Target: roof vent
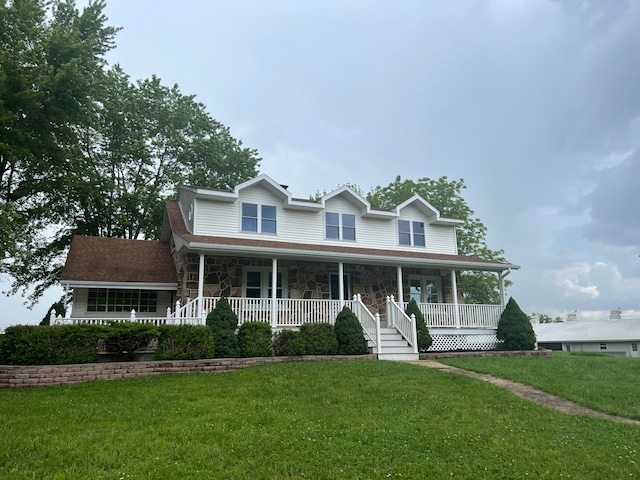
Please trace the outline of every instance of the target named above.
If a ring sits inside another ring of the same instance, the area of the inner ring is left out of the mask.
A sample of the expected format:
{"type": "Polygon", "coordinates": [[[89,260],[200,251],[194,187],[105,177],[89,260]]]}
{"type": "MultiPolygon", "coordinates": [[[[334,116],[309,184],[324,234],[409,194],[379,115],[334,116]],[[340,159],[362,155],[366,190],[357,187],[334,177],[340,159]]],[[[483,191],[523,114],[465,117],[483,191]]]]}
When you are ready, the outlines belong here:
{"type": "Polygon", "coordinates": [[[609,320],[620,320],[622,317],[622,313],[620,307],[616,308],[618,309],[612,310],[611,310],[609,318],[609,320]]]}
{"type": "Polygon", "coordinates": [[[567,317],[567,322],[576,322],[577,320],[577,311],[574,310],[574,311],[568,314],[567,317]]]}

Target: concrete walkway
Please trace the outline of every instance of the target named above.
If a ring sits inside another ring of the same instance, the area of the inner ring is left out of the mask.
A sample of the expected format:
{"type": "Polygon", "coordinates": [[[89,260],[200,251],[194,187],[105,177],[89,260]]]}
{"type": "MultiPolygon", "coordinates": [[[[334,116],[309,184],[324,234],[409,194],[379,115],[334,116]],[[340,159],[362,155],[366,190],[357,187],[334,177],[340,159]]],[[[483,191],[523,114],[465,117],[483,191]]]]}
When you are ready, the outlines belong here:
{"type": "Polygon", "coordinates": [[[607,414],[586,408],[564,399],[537,389],[533,387],[509,380],[492,376],[487,374],[478,373],[443,364],[439,362],[431,360],[422,360],[418,361],[406,362],[413,364],[471,377],[479,379],[509,390],[522,398],[526,399],[539,404],[544,405],[564,413],[572,415],[579,415],[621,423],[631,424],[640,426],[640,420],[631,419],[607,414]]]}

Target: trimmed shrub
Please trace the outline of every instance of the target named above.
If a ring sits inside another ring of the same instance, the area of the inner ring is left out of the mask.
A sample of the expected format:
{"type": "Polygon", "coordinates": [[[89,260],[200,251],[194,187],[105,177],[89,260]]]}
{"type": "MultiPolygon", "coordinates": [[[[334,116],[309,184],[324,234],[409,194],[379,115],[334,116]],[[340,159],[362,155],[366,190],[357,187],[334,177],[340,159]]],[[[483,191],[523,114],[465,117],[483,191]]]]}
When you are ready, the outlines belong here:
{"type": "Polygon", "coordinates": [[[423,314],[422,313],[415,299],[411,299],[405,312],[410,318],[412,314],[415,316],[417,333],[418,347],[418,352],[425,352],[429,349],[433,342],[423,314]]]}
{"type": "Polygon", "coordinates": [[[529,319],[528,315],[522,311],[514,299],[510,298],[500,318],[497,331],[497,338],[503,342],[498,345],[499,350],[533,350],[535,347],[536,337],[529,319]]]}
{"type": "Polygon", "coordinates": [[[303,354],[308,355],[337,355],[338,345],[333,325],[329,323],[306,323],[300,326],[300,338],[304,350],[303,354]]]}
{"type": "Polygon", "coordinates": [[[157,327],[153,325],[130,322],[124,322],[120,323],[112,322],[104,330],[103,338],[105,349],[108,353],[114,354],[120,361],[134,361],[142,349],[147,348],[153,339],[158,337],[159,332],[157,327]]]}
{"type": "Polygon", "coordinates": [[[154,355],[154,360],[163,360],[176,359],[180,360],[209,358],[213,358],[214,354],[214,344],[213,335],[210,329],[206,327],[195,325],[164,325],[159,327],[158,346],[154,355]]]}
{"type": "Polygon", "coordinates": [[[266,357],[272,355],[271,345],[272,339],[272,332],[271,327],[268,323],[262,322],[245,322],[239,327],[238,336],[238,342],[240,353],[242,357],[266,357]]]}
{"type": "Polygon", "coordinates": [[[285,329],[275,334],[273,338],[273,351],[275,356],[296,356],[304,354],[304,346],[299,331],[285,329]]]}
{"type": "Polygon", "coordinates": [[[354,313],[347,307],[345,306],[336,318],[334,329],[338,345],[337,353],[341,355],[358,355],[368,353],[368,348],[361,324],[354,313]]]}
{"type": "Polygon", "coordinates": [[[0,348],[0,363],[19,365],[43,365],[97,362],[99,356],[97,347],[98,341],[104,334],[104,326],[90,325],[36,326],[11,326],[6,329],[0,348]]]}
{"type": "Polygon", "coordinates": [[[218,301],[213,311],[208,314],[206,321],[207,326],[211,329],[213,335],[215,348],[214,354],[215,358],[231,358],[239,356],[239,352],[238,339],[235,333],[238,321],[237,315],[233,312],[226,297],[222,297],[218,301]]]}

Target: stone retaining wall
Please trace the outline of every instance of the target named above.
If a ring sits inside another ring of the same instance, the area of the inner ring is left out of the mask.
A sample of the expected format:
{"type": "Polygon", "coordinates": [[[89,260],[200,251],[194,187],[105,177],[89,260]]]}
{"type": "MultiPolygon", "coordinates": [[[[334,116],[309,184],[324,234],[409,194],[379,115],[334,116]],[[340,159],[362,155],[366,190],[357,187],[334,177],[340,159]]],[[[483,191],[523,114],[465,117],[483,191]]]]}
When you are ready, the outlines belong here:
{"type": "Polygon", "coordinates": [[[122,362],[60,365],[26,366],[0,365],[0,389],[62,385],[99,380],[106,380],[157,375],[172,373],[196,372],[205,373],[223,373],[261,364],[308,361],[349,360],[367,360],[376,359],[377,355],[359,355],[319,356],[235,358],[229,359],[175,360],[136,362],[122,362]]]}

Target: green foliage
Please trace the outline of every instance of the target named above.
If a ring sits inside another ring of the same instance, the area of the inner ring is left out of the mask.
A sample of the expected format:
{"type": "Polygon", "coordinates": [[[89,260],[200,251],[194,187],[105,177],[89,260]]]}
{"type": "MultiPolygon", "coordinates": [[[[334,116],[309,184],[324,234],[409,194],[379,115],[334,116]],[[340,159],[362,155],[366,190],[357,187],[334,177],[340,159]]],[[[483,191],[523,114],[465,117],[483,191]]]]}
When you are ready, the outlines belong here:
{"type": "Polygon", "coordinates": [[[416,320],[416,325],[418,340],[418,352],[426,352],[430,347],[432,345],[433,341],[424,317],[416,301],[412,298],[407,307],[405,312],[410,318],[413,313],[416,320]]]}
{"type": "Polygon", "coordinates": [[[329,323],[306,323],[300,326],[300,339],[304,350],[303,354],[308,355],[333,355],[337,354],[338,348],[338,344],[333,326],[329,323]]]}
{"type": "Polygon", "coordinates": [[[192,325],[164,325],[159,327],[158,346],[154,355],[154,360],[181,359],[190,359],[213,358],[214,354],[214,344],[213,335],[210,329],[202,326],[192,325]]]}
{"type": "Polygon", "coordinates": [[[153,325],[139,323],[127,322],[120,323],[112,322],[104,331],[102,339],[104,340],[105,350],[109,353],[116,355],[119,360],[126,361],[134,361],[142,349],[146,348],[153,339],[158,337],[159,333],[158,328],[153,325]]]}
{"type": "MultiPolygon", "coordinates": [[[[569,415],[530,403],[486,382],[398,362],[370,361],[334,361],[330,362],[289,362],[249,368],[223,375],[173,375],[126,379],[115,382],[92,382],[61,388],[16,389],[0,391],[2,420],[0,476],[7,479],[219,479],[424,479],[613,479],[640,477],[640,427],[569,415]],[[251,452],[239,459],[239,453],[251,452]]],[[[626,401],[638,411],[637,393],[638,377],[637,359],[617,359],[615,371],[629,381],[599,392],[600,400],[626,387],[626,401]]],[[[565,374],[562,387],[591,387],[581,374],[590,374],[585,368],[565,374]]],[[[546,358],[535,364],[534,376],[551,369],[546,358]]],[[[515,360],[536,360],[512,357],[501,360],[510,365],[515,360]]],[[[583,357],[575,361],[603,360],[583,357]]]]}
{"type": "Polygon", "coordinates": [[[528,316],[522,311],[514,299],[510,298],[500,318],[497,331],[497,338],[503,342],[499,348],[506,350],[533,350],[535,347],[536,337],[528,316]]]}
{"type": "Polygon", "coordinates": [[[40,323],[41,326],[46,326],[50,325],[50,319],[52,311],[55,311],[56,318],[59,314],[64,318],[66,313],[66,309],[64,303],[64,299],[62,299],[53,303],[43,318],[40,323]]]}
{"type": "Polygon", "coordinates": [[[67,325],[50,327],[46,326],[33,326],[12,326],[7,328],[0,346],[0,364],[27,365],[42,365],[80,363],[90,363],[98,360],[98,341],[104,334],[104,327],[92,325],[67,325]]]}
{"type": "Polygon", "coordinates": [[[549,323],[563,323],[563,319],[562,318],[558,316],[553,319],[548,315],[541,313],[535,313],[535,312],[530,316],[537,316],[540,324],[549,323]]]}
{"type": "Polygon", "coordinates": [[[238,341],[235,331],[237,327],[238,321],[237,315],[233,312],[229,303],[226,297],[222,297],[218,301],[213,311],[208,314],[206,321],[207,326],[211,329],[213,335],[215,348],[215,358],[231,358],[240,356],[238,341]]]}
{"type": "Polygon", "coordinates": [[[286,329],[278,332],[274,335],[273,342],[273,351],[275,356],[295,356],[304,355],[304,345],[299,332],[294,330],[286,329]]]}
{"type": "Polygon", "coordinates": [[[362,327],[356,316],[349,308],[345,306],[336,318],[334,329],[338,345],[337,353],[343,355],[355,355],[366,354],[368,350],[362,327]]]}
{"type": "Polygon", "coordinates": [[[268,323],[262,322],[245,322],[239,327],[238,336],[238,342],[240,353],[242,357],[266,357],[272,355],[271,345],[272,339],[272,332],[271,327],[268,323]]]}
{"type": "MultiPolygon", "coordinates": [[[[474,212],[468,205],[460,193],[467,188],[463,179],[457,180],[449,180],[445,175],[436,180],[426,178],[420,178],[416,181],[410,180],[403,180],[398,175],[395,181],[384,187],[378,186],[371,190],[366,197],[373,207],[382,208],[391,208],[411,198],[414,194],[418,194],[438,210],[442,217],[452,218],[461,220],[465,223],[457,228],[457,238],[459,254],[477,257],[504,263],[503,250],[489,250],[486,240],[487,227],[478,219],[473,217],[474,212]]],[[[466,303],[495,304],[499,303],[498,279],[495,274],[483,272],[465,272],[462,276],[462,285],[466,303]]],[[[504,285],[511,285],[508,281],[504,285]]]]}
{"type": "Polygon", "coordinates": [[[179,184],[194,184],[222,188],[230,188],[256,175],[259,158],[256,152],[232,137],[228,128],[216,121],[192,95],[184,95],[177,86],[165,87],[157,77],[135,82],[117,65],[108,70],[105,55],[113,46],[118,29],[107,25],[104,0],[91,2],[79,12],[72,0],[22,0],[0,2],[0,195],[0,273],[9,273],[14,278],[9,292],[30,291],[29,299],[35,301],[57,280],[62,269],[65,253],[74,234],[131,238],[157,238],[161,227],[164,203],[175,195],[179,184]]]}

